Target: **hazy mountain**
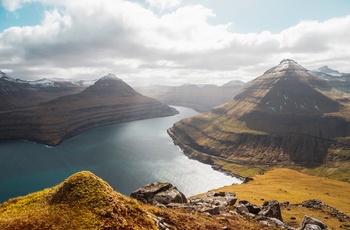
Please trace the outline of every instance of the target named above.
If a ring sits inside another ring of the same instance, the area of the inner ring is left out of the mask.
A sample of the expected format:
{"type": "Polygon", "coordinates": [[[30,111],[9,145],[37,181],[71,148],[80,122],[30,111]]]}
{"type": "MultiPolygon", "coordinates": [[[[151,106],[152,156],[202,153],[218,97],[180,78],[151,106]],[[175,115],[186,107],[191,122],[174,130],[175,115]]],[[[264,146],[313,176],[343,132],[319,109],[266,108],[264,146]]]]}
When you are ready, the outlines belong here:
{"type": "Polygon", "coordinates": [[[327,66],[323,66],[314,70],[313,71],[315,72],[322,73],[333,76],[334,77],[339,77],[343,75],[343,73],[341,73],[337,70],[332,69],[327,66]]]}
{"type": "Polygon", "coordinates": [[[350,112],[349,95],[332,87],[327,81],[301,66],[293,60],[285,59],[278,65],[267,71],[261,76],[252,81],[231,101],[215,108],[211,112],[203,114],[177,122],[169,131],[175,142],[189,153],[203,160],[209,161],[210,156],[217,156],[237,162],[249,164],[276,164],[280,163],[292,165],[312,165],[339,160],[350,160],[346,152],[338,151],[350,147],[350,112]]]}
{"type": "Polygon", "coordinates": [[[93,85],[87,88],[82,92],[57,98],[26,109],[19,110],[0,113],[0,139],[25,139],[32,140],[52,145],[58,144],[64,140],[87,129],[103,125],[118,123],[141,119],[173,115],[177,113],[176,110],[154,99],[141,95],[124,82],[111,74],[100,79],[93,85]]]}
{"type": "Polygon", "coordinates": [[[205,112],[209,111],[214,107],[232,100],[235,95],[244,87],[245,83],[241,81],[234,80],[227,83],[222,86],[210,85],[209,84],[205,85],[186,84],[179,86],[162,86],[158,85],[145,87],[139,87],[138,90],[142,93],[148,96],[156,98],[161,101],[168,104],[173,105],[188,107],[193,109],[199,112],[205,112]]]}
{"type": "Polygon", "coordinates": [[[330,85],[331,85],[335,88],[344,92],[350,93],[350,73],[340,73],[339,71],[335,70],[332,69],[327,66],[324,66],[312,71],[314,72],[313,73],[323,78],[328,81],[330,85]]]}

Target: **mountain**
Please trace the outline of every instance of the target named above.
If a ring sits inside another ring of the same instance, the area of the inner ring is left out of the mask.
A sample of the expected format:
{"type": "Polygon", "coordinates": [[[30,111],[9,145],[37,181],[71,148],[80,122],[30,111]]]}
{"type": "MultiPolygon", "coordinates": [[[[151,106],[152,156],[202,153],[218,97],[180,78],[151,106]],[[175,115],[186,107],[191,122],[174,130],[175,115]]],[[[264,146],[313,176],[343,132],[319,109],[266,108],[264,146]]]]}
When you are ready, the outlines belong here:
{"type": "Polygon", "coordinates": [[[332,69],[327,66],[322,66],[322,67],[315,69],[314,72],[322,73],[333,76],[334,77],[339,77],[343,75],[343,74],[336,70],[332,69]]]}
{"type": "Polygon", "coordinates": [[[176,143],[188,154],[205,162],[211,163],[219,159],[244,165],[299,165],[307,167],[320,165],[337,161],[350,162],[350,95],[334,88],[325,80],[306,69],[293,60],[285,59],[278,65],[268,70],[261,76],[252,81],[229,102],[214,108],[210,112],[179,121],[168,131],[176,143]]]}
{"type": "Polygon", "coordinates": [[[209,111],[214,107],[232,100],[235,95],[244,87],[245,83],[241,81],[230,81],[222,86],[210,85],[208,84],[204,85],[186,84],[179,86],[160,86],[160,85],[144,87],[139,87],[138,90],[144,94],[157,99],[167,104],[188,107],[193,109],[199,112],[205,112],[209,111]]]}
{"type": "Polygon", "coordinates": [[[328,81],[330,85],[339,90],[348,93],[350,93],[350,73],[340,73],[339,71],[335,70],[332,69],[327,66],[324,66],[312,71],[314,74],[319,76],[323,78],[328,81]]]}
{"type": "Polygon", "coordinates": [[[0,111],[5,111],[19,109],[28,107],[36,105],[43,102],[48,101],[61,96],[78,93],[85,89],[87,87],[81,82],[75,82],[62,79],[57,79],[53,80],[49,79],[44,79],[33,81],[29,81],[17,79],[14,79],[8,75],[1,71],[0,72],[0,111]]]}
{"type": "Polygon", "coordinates": [[[141,95],[124,82],[116,77],[115,75],[109,74],[96,82],[91,86],[79,93],[56,98],[29,108],[18,110],[0,113],[0,139],[24,139],[31,140],[51,145],[56,145],[68,138],[88,129],[104,125],[157,117],[174,115],[178,112],[174,109],[154,99],[141,95]]]}

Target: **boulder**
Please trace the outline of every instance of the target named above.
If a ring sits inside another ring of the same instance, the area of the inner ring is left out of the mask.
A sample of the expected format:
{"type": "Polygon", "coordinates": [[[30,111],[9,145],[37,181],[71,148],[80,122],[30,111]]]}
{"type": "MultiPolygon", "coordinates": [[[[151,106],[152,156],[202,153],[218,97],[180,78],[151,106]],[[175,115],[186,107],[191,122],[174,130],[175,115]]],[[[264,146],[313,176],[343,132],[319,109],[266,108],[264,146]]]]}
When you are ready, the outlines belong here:
{"type": "Polygon", "coordinates": [[[279,202],[275,200],[270,200],[272,201],[268,201],[264,202],[262,211],[260,211],[259,215],[261,215],[267,217],[275,218],[283,222],[280,206],[280,204],[279,202]]]}
{"type": "Polygon", "coordinates": [[[243,204],[240,203],[236,205],[236,211],[238,214],[249,213],[249,211],[247,207],[243,204]]]}
{"type": "Polygon", "coordinates": [[[305,216],[298,229],[299,230],[317,230],[328,229],[327,225],[321,221],[318,220],[308,216],[305,216]]]}
{"type": "Polygon", "coordinates": [[[154,182],[156,183],[147,184],[136,190],[131,193],[130,197],[134,198],[144,203],[155,205],[162,204],[162,205],[166,205],[170,203],[187,203],[187,200],[183,193],[176,188],[176,187],[171,184],[167,182],[154,182]]]}
{"type": "Polygon", "coordinates": [[[248,201],[244,200],[241,200],[240,199],[239,204],[242,204],[248,209],[249,213],[255,214],[255,215],[259,214],[260,210],[261,212],[261,207],[257,205],[253,204],[248,201]]]}
{"type": "Polygon", "coordinates": [[[199,198],[194,198],[189,200],[188,204],[186,204],[189,209],[196,210],[200,212],[208,213],[214,215],[220,214],[220,211],[227,210],[228,206],[233,206],[237,200],[235,193],[227,192],[211,192],[206,194],[206,195],[199,198]]]}
{"type": "Polygon", "coordinates": [[[324,206],[324,204],[321,200],[315,199],[310,199],[312,200],[307,200],[301,203],[303,207],[316,209],[318,210],[322,210],[322,206],[324,206]]]}

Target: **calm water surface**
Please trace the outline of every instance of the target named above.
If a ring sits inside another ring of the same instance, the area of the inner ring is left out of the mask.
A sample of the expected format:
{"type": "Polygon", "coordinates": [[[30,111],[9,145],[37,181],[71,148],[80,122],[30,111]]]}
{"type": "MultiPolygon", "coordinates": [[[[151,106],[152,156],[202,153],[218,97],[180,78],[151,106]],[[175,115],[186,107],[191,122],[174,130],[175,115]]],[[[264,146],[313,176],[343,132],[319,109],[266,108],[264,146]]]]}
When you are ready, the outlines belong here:
{"type": "Polygon", "coordinates": [[[116,190],[128,196],[134,190],[145,184],[157,181],[168,181],[176,186],[188,196],[204,192],[214,188],[235,183],[240,183],[240,180],[215,171],[209,166],[188,158],[183,153],[178,147],[174,145],[166,130],[176,122],[183,118],[192,116],[196,114],[194,110],[176,106],[180,114],[174,116],[137,121],[122,124],[105,126],[89,130],[63,142],[60,146],[51,147],[27,141],[0,141],[0,203],[10,198],[23,195],[56,185],[74,173],[83,170],[89,170],[106,181],[116,190]]]}

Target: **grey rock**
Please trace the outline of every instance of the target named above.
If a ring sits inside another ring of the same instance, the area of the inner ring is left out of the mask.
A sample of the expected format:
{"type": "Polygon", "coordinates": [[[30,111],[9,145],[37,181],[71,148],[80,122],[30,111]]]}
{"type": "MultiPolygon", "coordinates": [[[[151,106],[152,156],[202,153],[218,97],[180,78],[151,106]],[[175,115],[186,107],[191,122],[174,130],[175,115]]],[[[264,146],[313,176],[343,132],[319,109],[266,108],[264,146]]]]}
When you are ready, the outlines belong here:
{"type": "Polygon", "coordinates": [[[247,208],[250,214],[251,213],[257,215],[261,211],[261,207],[257,205],[253,204],[248,201],[244,200],[240,200],[239,203],[240,204],[242,204],[247,207],[247,208]]]}
{"type": "Polygon", "coordinates": [[[236,207],[236,212],[239,214],[245,213],[249,213],[249,211],[247,207],[243,204],[237,204],[236,207]]]}
{"type": "Polygon", "coordinates": [[[188,208],[189,209],[194,210],[198,210],[199,212],[208,213],[214,215],[220,214],[220,211],[227,210],[228,210],[228,207],[232,206],[236,203],[237,199],[236,195],[234,193],[228,192],[211,192],[199,198],[195,198],[188,200],[190,201],[186,204],[188,208]]]}
{"type": "Polygon", "coordinates": [[[321,221],[318,220],[314,218],[307,216],[305,216],[298,229],[299,230],[317,230],[328,229],[327,225],[321,221]]]}
{"type": "Polygon", "coordinates": [[[321,207],[325,205],[324,204],[321,200],[315,199],[311,199],[313,200],[307,200],[301,203],[303,207],[317,209],[317,210],[321,210],[323,208],[321,207]]]}
{"type": "Polygon", "coordinates": [[[171,184],[167,182],[156,182],[149,184],[145,185],[138,189],[132,192],[130,196],[144,203],[155,205],[157,205],[161,204],[160,206],[169,204],[170,203],[187,203],[187,200],[183,193],[176,188],[176,187],[171,184]]]}
{"type": "Polygon", "coordinates": [[[280,204],[279,202],[275,200],[271,200],[271,201],[264,202],[263,208],[262,211],[259,212],[259,216],[260,215],[267,217],[275,218],[283,222],[280,206],[280,204]]]}

